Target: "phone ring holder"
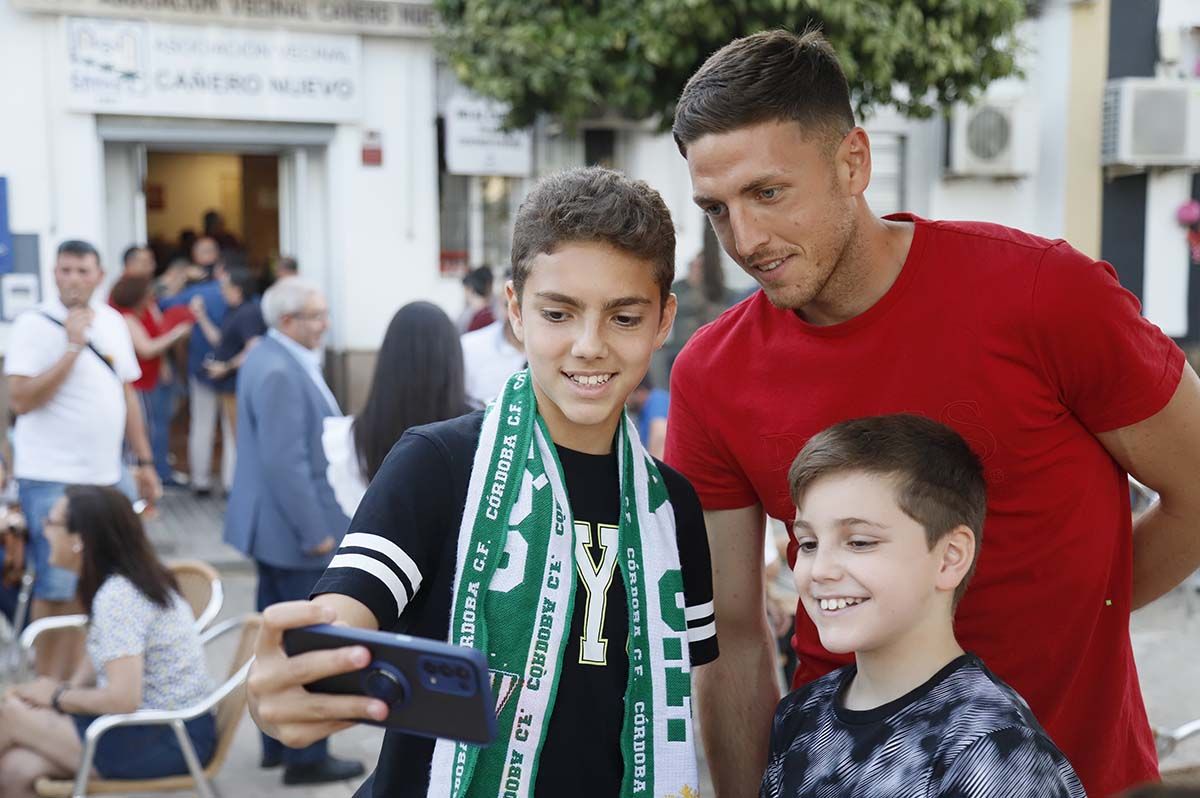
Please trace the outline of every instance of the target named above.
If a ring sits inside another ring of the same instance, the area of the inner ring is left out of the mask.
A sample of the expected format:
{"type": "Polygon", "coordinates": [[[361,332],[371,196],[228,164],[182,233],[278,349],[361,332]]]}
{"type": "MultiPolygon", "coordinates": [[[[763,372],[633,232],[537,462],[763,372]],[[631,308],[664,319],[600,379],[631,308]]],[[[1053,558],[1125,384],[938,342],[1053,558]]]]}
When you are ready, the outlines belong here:
{"type": "Polygon", "coordinates": [[[374,660],[363,672],[362,680],[363,690],[367,695],[383,701],[391,707],[398,708],[406,703],[410,694],[410,688],[408,680],[400,670],[391,664],[380,660],[374,660]]]}

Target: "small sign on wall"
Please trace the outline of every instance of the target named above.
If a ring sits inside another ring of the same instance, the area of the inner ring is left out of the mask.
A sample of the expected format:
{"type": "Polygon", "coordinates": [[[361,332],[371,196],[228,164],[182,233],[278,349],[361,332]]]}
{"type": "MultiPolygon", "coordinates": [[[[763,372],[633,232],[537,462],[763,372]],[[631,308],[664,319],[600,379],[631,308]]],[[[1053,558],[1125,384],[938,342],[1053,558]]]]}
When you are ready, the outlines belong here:
{"type": "Polygon", "coordinates": [[[473,95],[459,93],[447,102],[445,113],[446,125],[446,169],[452,174],[464,175],[529,177],[532,173],[532,136],[528,129],[504,131],[501,127],[507,109],[500,103],[473,95]]]}
{"type": "Polygon", "coordinates": [[[36,306],[39,301],[39,275],[27,273],[10,273],[0,275],[0,306],[3,312],[3,321],[11,322],[21,313],[36,306]]]}
{"type": "Polygon", "coordinates": [[[145,187],[145,195],[146,209],[149,211],[160,211],[165,210],[166,206],[165,201],[165,188],[163,184],[157,183],[147,183],[145,187]]]}
{"type": "Polygon", "coordinates": [[[362,138],[362,164],[365,166],[381,166],[383,161],[382,134],[379,130],[364,130],[362,138]]]}

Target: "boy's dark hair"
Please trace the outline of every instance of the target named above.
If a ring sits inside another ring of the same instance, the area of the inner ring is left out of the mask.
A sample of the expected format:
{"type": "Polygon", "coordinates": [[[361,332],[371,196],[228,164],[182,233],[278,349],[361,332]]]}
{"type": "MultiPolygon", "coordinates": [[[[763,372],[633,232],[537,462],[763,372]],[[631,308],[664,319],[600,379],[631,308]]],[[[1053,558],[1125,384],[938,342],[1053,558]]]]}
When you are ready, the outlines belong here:
{"type": "Polygon", "coordinates": [[[100,261],[100,255],[96,248],[91,244],[82,240],[65,240],[59,246],[57,250],[57,256],[70,255],[78,257],[85,257],[89,255],[94,257],[99,265],[100,261]]]}
{"type": "Polygon", "coordinates": [[[974,533],[976,544],[975,558],[953,597],[953,606],[957,606],[971,579],[978,561],[986,509],[986,485],[980,460],[959,434],[947,426],[921,416],[910,414],[896,414],[853,419],[835,424],[810,438],[789,469],[788,480],[792,501],[799,508],[807,490],[816,480],[834,474],[857,472],[890,477],[896,481],[896,502],[905,513],[924,527],[929,549],[958,525],[966,526],[974,533]]]}
{"type": "Polygon", "coordinates": [[[710,56],[685,86],[676,107],[672,131],[680,152],[686,156],[687,147],[704,135],[724,133],[767,121],[795,121],[807,133],[811,132],[825,138],[832,149],[855,125],[846,77],[832,47],[817,29],[798,35],[785,30],[771,30],[734,40],[710,56]]]}
{"type": "Polygon", "coordinates": [[[462,281],[464,286],[478,296],[484,298],[490,298],[494,280],[493,272],[489,266],[483,265],[469,271],[464,276],[462,281]]]}
{"type": "Polygon", "coordinates": [[[653,278],[659,287],[661,302],[666,303],[674,277],[675,233],[669,210],[657,191],[644,182],[603,167],[587,167],[563,171],[540,180],[520,206],[514,225],[512,253],[512,279],[515,292],[520,298],[533,261],[538,254],[551,254],[561,245],[577,242],[602,242],[651,263],[653,278]]]}

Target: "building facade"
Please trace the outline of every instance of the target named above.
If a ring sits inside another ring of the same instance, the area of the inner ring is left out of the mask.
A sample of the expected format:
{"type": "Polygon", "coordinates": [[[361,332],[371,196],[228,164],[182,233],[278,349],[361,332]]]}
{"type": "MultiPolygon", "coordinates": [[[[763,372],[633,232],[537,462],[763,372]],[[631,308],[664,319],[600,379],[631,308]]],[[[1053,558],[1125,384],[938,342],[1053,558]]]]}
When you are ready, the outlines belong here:
{"type": "MultiPolygon", "coordinates": [[[[550,121],[509,135],[493,128],[500,110],[465,91],[438,61],[432,35],[434,16],[429,2],[380,0],[0,0],[0,119],[0,318],[7,319],[51,285],[54,248],[66,237],[96,242],[111,276],[126,245],[151,239],[171,244],[185,229],[199,230],[204,211],[217,208],[254,258],[295,255],[303,273],[326,289],[331,309],[329,376],[347,410],[356,410],[365,392],[376,350],[394,310],[414,299],[432,300],[456,316],[463,302],[459,276],[465,267],[488,263],[500,274],[507,265],[512,217],[536,177],[564,167],[601,162],[647,181],[662,193],[677,223],[679,274],[703,245],[705,219],[692,203],[687,169],[672,140],[651,124],[597,119],[570,133],[550,121]]],[[[1185,235],[1164,210],[1197,192],[1188,168],[1106,180],[1098,155],[1105,79],[1121,74],[1156,74],[1162,23],[1182,37],[1176,61],[1196,58],[1195,5],[1188,0],[1046,0],[1020,29],[1025,77],[995,83],[975,108],[952,109],[947,116],[917,122],[884,111],[865,121],[875,154],[869,201],[878,213],[908,210],[933,218],[981,218],[1069,240],[1089,254],[1111,258],[1163,328],[1184,338],[1197,329],[1179,318],[1177,291],[1187,298],[1188,265],[1170,259],[1185,235]],[[1137,35],[1154,45],[1131,63],[1127,38],[1137,35]]],[[[749,278],[727,260],[728,283],[749,289],[749,278]]],[[[0,353],[5,345],[8,323],[0,319],[0,353]]]]}

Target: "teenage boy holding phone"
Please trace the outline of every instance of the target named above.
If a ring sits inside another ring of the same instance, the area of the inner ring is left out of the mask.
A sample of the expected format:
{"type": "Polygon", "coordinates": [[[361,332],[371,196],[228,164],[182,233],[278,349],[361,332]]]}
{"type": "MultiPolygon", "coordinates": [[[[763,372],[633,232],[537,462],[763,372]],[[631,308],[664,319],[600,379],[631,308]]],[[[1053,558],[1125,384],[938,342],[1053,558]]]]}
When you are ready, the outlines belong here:
{"type": "Polygon", "coordinates": [[[398,442],[368,490],[337,555],[309,600],[268,607],[248,690],[252,714],[262,729],[288,745],[305,745],[364,719],[383,720],[388,707],[370,697],[309,694],[304,683],[365,667],[370,654],[360,645],[287,657],[280,643],[285,629],[336,620],[354,627],[394,631],[482,648],[488,656],[498,717],[498,738],[486,749],[388,731],[376,771],[357,795],[396,796],[571,795],[590,796],[686,794],[698,788],[689,698],[691,669],[717,658],[709,555],[703,517],[695,492],[680,475],[647,455],[623,409],[674,320],[674,231],[668,210],[655,190],[610,170],[587,167],[543,179],[522,205],[515,223],[508,314],[530,367],[512,376],[500,398],[484,411],[411,430],[398,442]]]}

